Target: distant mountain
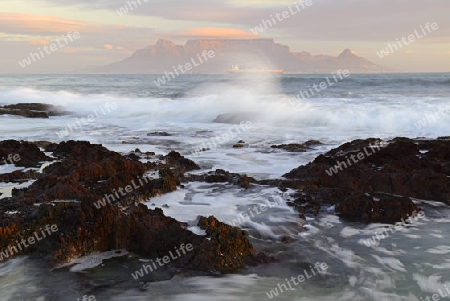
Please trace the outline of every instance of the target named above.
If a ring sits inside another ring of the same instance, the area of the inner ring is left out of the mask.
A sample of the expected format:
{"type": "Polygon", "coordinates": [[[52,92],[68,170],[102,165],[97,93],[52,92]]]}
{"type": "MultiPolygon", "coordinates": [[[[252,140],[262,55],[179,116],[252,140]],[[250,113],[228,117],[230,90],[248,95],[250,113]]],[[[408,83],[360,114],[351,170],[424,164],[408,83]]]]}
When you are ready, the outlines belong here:
{"type": "Polygon", "coordinates": [[[242,69],[283,69],[285,73],[300,73],[329,72],[347,69],[353,72],[378,72],[387,71],[382,67],[377,65],[362,57],[357,56],[349,49],[344,50],[338,57],[334,57],[326,55],[312,55],[307,52],[291,52],[288,46],[275,43],[273,39],[199,39],[187,41],[186,45],[176,45],[170,41],[159,39],[156,44],[136,51],[132,56],[121,61],[96,69],[95,72],[116,73],[138,73],[161,74],[165,72],[171,72],[180,65],[184,66],[188,63],[193,65],[189,72],[196,73],[227,73],[233,65],[237,65],[242,69]],[[214,50],[214,57],[206,60],[200,54],[214,50]]]}

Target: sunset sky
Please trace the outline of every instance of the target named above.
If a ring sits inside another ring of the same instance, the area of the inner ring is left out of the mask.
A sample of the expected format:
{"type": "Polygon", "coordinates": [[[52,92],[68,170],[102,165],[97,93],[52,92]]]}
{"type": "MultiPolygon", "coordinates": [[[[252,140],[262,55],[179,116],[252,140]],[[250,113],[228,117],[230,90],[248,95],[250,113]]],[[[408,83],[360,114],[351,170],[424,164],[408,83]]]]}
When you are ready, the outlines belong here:
{"type": "Polygon", "coordinates": [[[183,45],[188,39],[203,38],[274,38],[276,42],[290,46],[292,51],[305,51],[315,54],[326,54],[336,56],[346,47],[377,64],[399,71],[450,72],[450,0],[310,0],[313,4],[255,36],[251,30],[265,19],[287,10],[289,5],[294,5],[293,0],[147,0],[139,0],[142,4],[120,17],[117,11],[128,3],[124,0],[0,0],[0,73],[59,72],[66,72],[87,70],[92,67],[105,65],[128,57],[136,50],[155,43],[160,37],[183,45]],[[54,43],[70,31],[79,33],[81,37],[24,69],[17,63],[33,52],[37,52],[39,48],[54,43]],[[381,60],[376,53],[397,40],[412,34],[428,22],[436,22],[439,28],[381,60]]]}

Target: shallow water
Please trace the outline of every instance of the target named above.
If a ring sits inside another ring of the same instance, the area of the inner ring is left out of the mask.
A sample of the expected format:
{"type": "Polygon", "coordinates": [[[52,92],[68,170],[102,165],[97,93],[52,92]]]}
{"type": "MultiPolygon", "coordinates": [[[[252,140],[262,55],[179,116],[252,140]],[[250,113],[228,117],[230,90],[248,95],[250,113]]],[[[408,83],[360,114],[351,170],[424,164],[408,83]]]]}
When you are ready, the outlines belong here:
{"type": "MultiPolygon", "coordinates": [[[[450,74],[405,75],[355,75],[314,97],[293,105],[288,101],[299,91],[326,78],[320,75],[284,76],[274,78],[246,79],[227,76],[207,77],[200,76],[182,77],[159,89],[151,85],[152,76],[0,76],[0,103],[41,102],[63,105],[75,114],[43,120],[33,120],[10,116],[0,116],[0,139],[47,140],[56,142],[70,139],[87,140],[123,153],[137,149],[164,154],[174,149],[201,165],[203,172],[219,168],[252,176],[259,179],[276,178],[338,145],[357,138],[380,137],[386,139],[398,136],[435,138],[450,135],[450,93],[447,88],[450,74]],[[234,111],[252,111],[264,117],[251,121],[252,127],[207,151],[194,154],[203,143],[210,143],[211,139],[229,131],[234,125],[211,122],[217,115],[234,111]],[[75,130],[65,137],[58,136],[61,131],[109,103],[117,102],[118,108],[75,130]],[[324,144],[304,153],[291,153],[270,148],[272,144],[303,142],[310,139],[320,140],[324,144]],[[173,136],[146,136],[153,131],[166,131],[173,136]],[[231,146],[241,139],[247,143],[244,149],[235,149],[231,146]],[[416,127],[420,120],[425,120],[424,126],[416,127]]],[[[230,223],[238,222],[248,233],[255,248],[277,258],[278,262],[249,269],[239,274],[215,277],[179,275],[161,282],[139,283],[130,274],[142,265],[142,258],[134,254],[107,259],[94,268],[48,270],[39,259],[21,257],[0,263],[0,300],[82,300],[83,296],[95,296],[97,300],[210,300],[267,300],[269,292],[289,279],[302,273],[317,262],[327,264],[328,268],[323,275],[317,275],[299,285],[291,285],[294,290],[281,293],[276,300],[420,300],[441,290],[445,293],[445,284],[450,285],[450,247],[447,231],[450,220],[450,209],[438,203],[416,200],[426,217],[382,240],[373,247],[367,247],[365,241],[388,225],[344,222],[334,215],[334,208],[324,208],[317,217],[309,216],[305,222],[285,203],[292,191],[282,192],[277,189],[253,185],[249,190],[243,190],[228,184],[211,184],[192,182],[172,193],[150,199],[147,204],[150,208],[161,207],[166,214],[189,224],[191,231],[202,232],[194,226],[198,215],[213,215],[222,221],[230,223]],[[276,204],[263,213],[251,215],[252,207],[276,204]],[[279,242],[282,236],[290,236],[294,240],[287,245],[279,242]]],[[[110,253],[84,259],[81,263],[95,265],[99,258],[108,258],[110,253]]],[[[0,189],[4,189],[12,184],[2,183],[0,189]]]]}

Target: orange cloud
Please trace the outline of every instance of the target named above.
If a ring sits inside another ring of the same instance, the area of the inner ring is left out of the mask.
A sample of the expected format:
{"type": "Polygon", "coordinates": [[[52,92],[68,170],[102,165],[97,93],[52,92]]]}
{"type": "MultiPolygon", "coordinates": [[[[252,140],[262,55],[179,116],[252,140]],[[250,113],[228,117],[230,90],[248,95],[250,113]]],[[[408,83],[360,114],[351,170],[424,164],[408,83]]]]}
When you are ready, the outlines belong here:
{"type": "Polygon", "coordinates": [[[44,45],[49,45],[50,43],[49,41],[45,40],[33,40],[28,43],[31,45],[39,46],[44,45]]]}
{"type": "Polygon", "coordinates": [[[106,44],[102,46],[104,47],[102,48],[109,50],[115,50],[113,49],[120,51],[127,51],[129,50],[121,46],[115,46],[110,44],[106,44]]]}
{"type": "Polygon", "coordinates": [[[182,32],[182,36],[201,37],[209,37],[232,38],[254,38],[259,36],[252,33],[247,32],[243,30],[231,28],[192,28],[182,32]]]}
{"type": "Polygon", "coordinates": [[[65,34],[70,31],[80,31],[89,26],[84,22],[64,19],[48,16],[33,15],[29,14],[11,13],[0,13],[0,29],[10,31],[17,33],[24,33],[28,34],[33,33],[59,34],[57,33],[65,34]]]}

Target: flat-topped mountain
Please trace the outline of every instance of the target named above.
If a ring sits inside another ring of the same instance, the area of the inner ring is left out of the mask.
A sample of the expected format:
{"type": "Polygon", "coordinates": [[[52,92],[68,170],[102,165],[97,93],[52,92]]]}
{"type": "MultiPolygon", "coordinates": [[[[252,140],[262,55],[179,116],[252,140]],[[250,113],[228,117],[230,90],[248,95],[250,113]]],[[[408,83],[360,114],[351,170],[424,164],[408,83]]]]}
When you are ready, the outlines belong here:
{"type": "Polygon", "coordinates": [[[340,69],[347,69],[353,72],[374,72],[387,71],[382,67],[377,65],[362,57],[357,56],[349,49],[344,50],[338,57],[323,55],[313,55],[307,52],[291,52],[289,46],[278,44],[272,39],[202,39],[188,40],[185,45],[177,45],[170,41],[159,39],[156,44],[136,51],[132,56],[121,61],[97,69],[98,72],[125,73],[149,73],[160,74],[167,71],[171,71],[179,65],[183,66],[187,63],[193,63],[192,73],[227,73],[232,65],[237,65],[242,69],[283,69],[285,73],[297,73],[330,72],[340,69]],[[201,56],[205,52],[214,51],[214,57],[206,60],[201,56]]]}

